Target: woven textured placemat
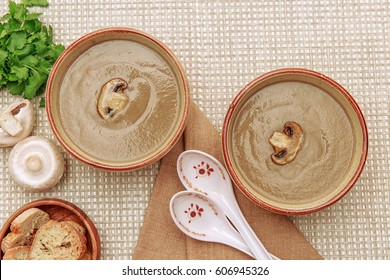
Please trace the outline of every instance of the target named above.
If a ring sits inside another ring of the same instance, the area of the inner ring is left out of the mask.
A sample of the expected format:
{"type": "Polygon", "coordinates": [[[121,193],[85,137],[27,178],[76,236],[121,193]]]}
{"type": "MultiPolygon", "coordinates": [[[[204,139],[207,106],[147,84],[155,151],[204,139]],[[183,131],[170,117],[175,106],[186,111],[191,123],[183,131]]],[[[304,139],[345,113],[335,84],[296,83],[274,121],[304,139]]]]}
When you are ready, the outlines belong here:
{"type": "MultiPolygon", "coordinates": [[[[190,81],[192,97],[219,131],[222,126],[223,118],[232,99],[243,86],[260,74],[273,69],[287,67],[301,67],[321,72],[333,78],[349,90],[361,107],[366,119],[369,131],[369,155],[365,169],[353,190],[344,198],[333,206],[323,211],[309,215],[291,218],[297,226],[326,259],[390,259],[390,100],[388,91],[390,84],[390,3],[386,0],[347,1],[343,0],[263,1],[178,1],[74,0],[49,0],[51,6],[43,9],[34,9],[44,13],[41,20],[53,26],[56,41],[66,46],[84,34],[103,27],[124,26],[140,29],[158,38],[171,48],[181,61],[190,81]]],[[[10,214],[25,203],[42,197],[55,197],[67,200],[77,205],[85,211],[95,223],[101,235],[103,259],[130,259],[137,241],[140,229],[158,168],[158,163],[138,171],[122,173],[103,172],[81,164],[66,154],[67,169],[65,175],[58,186],[44,193],[30,193],[15,185],[8,172],[7,160],[10,149],[6,148],[0,151],[0,224],[2,225],[10,214]]],[[[36,99],[34,105],[38,116],[33,134],[54,138],[48,124],[44,110],[39,108],[36,99]]],[[[0,108],[14,99],[3,90],[0,94],[0,108]]],[[[0,2],[0,13],[4,14],[8,8],[5,0],[0,2]]]]}

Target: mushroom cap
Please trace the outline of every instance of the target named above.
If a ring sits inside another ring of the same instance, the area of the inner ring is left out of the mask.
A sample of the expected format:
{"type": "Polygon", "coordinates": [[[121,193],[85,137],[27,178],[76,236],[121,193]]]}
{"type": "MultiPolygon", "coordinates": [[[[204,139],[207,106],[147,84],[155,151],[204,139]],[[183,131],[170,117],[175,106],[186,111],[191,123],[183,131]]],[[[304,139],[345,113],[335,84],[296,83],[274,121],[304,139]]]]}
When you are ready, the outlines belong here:
{"type": "Polygon", "coordinates": [[[15,121],[19,122],[22,128],[21,132],[14,136],[13,136],[8,133],[2,128],[0,126],[0,147],[8,147],[13,146],[20,141],[30,135],[33,129],[35,120],[35,116],[34,112],[33,107],[30,101],[26,100],[16,101],[7,106],[0,114],[1,116],[5,115],[10,114],[16,119],[15,121]]]}
{"type": "Polygon", "coordinates": [[[34,191],[42,191],[51,188],[57,184],[63,175],[65,168],[65,162],[62,154],[54,144],[53,142],[43,137],[37,136],[30,136],[16,144],[9,154],[8,165],[9,163],[9,171],[15,182],[29,190],[34,191]]]}

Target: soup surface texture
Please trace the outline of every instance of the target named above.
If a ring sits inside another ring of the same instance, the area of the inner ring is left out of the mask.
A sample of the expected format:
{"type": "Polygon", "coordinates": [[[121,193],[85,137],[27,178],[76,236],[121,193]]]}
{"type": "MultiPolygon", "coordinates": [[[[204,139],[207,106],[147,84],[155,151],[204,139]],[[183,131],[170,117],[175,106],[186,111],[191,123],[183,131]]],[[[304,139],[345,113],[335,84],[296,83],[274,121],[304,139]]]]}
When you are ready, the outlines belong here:
{"type": "Polygon", "coordinates": [[[244,178],[253,188],[253,190],[273,203],[296,205],[304,204],[314,200],[319,200],[335,190],[336,186],[345,176],[348,171],[353,155],[355,142],[352,128],[348,117],[338,102],[322,90],[315,86],[301,82],[286,81],[270,85],[261,89],[248,99],[243,106],[233,125],[232,139],[233,159],[244,178]],[[274,131],[283,131],[284,124],[290,121],[296,122],[302,127],[304,136],[303,143],[294,160],[286,165],[275,164],[271,159],[271,155],[274,151],[269,140],[274,131]]]}
{"type": "Polygon", "coordinates": [[[95,45],[82,54],[71,66],[64,77],[60,92],[60,116],[63,127],[71,140],[84,152],[92,157],[100,160],[119,163],[139,160],[153,153],[167,141],[175,128],[179,114],[180,101],[177,81],[168,63],[157,53],[151,49],[139,43],[125,40],[114,40],[95,45]],[[127,82],[128,86],[123,93],[127,95],[128,101],[123,110],[114,117],[106,120],[101,117],[97,110],[97,103],[101,89],[109,80],[120,78],[127,82]]]}

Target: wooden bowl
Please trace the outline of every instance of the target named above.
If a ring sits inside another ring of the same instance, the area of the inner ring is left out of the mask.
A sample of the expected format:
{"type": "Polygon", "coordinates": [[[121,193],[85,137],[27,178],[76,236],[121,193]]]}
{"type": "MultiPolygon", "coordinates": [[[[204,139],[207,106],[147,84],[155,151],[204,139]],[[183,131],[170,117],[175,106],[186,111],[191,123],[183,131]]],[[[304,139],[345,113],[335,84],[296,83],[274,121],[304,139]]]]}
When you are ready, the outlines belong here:
{"type": "MultiPolygon", "coordinates": [[[[49,214],[50,218],[57,221],[64,221],[71,220],[78,223],[83,226],[86,230],[87,246],[87,251],[91,252],[91,260],[100,260],[100,255],[101,247],[99,235],[97,230],[95,226],[88,216],[79,208],[73,204],[69,202],[60,199],[52,198],[45,198],[43,199],[36,200],[26,204],[13,213],[7,220],[3,226],[0,232],[0,244],[3,239],[10,231],[10,226],[13,220],[19,215],[23,212],[31,208],[38,208],[44,211],[49,214]]],[[[0,259],[2,259],[3,255],[0,249],[0,259]]]]}
{"type": "Polygon", "coordinates": [[[345,88],[327,76],[311,70],[290,68],[271,71],[258,77],[243,88],[233,100],[225,117],[222,133],[223,154],[229,173],[237,187],[251,200],[258,205],[270,211],[288,215],[308,214],[325,208],[336,202],[349,192],[357,181],[364,167],[368,151],[368,134],[364,117],[357,103],[345,88]],[[295,122],[301,125],[303,132],[303,142],[294,160],[284,165],[278,165],[271,157],[275,151],[269,140],[275,131],[283,131],[284,125],[289,122],[295,122]]]}

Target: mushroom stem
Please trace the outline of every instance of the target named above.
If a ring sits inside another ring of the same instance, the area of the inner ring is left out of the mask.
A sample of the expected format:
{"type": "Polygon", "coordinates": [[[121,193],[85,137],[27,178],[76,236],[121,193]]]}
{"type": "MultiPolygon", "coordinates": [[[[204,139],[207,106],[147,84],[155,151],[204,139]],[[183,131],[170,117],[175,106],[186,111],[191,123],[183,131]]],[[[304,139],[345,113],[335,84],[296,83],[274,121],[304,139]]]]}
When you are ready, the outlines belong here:
{"type": "Polygon", "coordinates": [[[36,155],[34,155],[29,157],[28,157],[26,161],[26,166],[27,170],[28,170],[32,172],[37,172],[41,170],[42,166],[42,161],[40,157],[36,155]]]}
{"type": "Polygon", "coordinates": [[[0,125],[2,129],[12,136],[16,136],[20,134],[23,130],[23,128],[20,122],[17,118],[15,118],[13,113],[11,112],[7,112],[2,114],[1,113],[0,121],[0,125]]]}

